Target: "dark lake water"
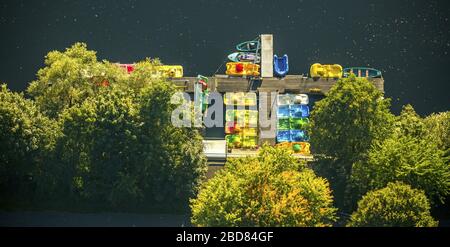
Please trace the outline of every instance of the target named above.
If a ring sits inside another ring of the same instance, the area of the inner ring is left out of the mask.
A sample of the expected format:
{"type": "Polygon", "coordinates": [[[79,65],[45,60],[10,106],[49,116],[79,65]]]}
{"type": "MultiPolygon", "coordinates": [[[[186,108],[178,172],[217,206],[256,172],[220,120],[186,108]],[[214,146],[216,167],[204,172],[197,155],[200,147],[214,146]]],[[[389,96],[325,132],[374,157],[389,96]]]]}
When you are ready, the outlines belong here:
{"type": "MultiPolygon", "coordinates": [[[[0,226],[3,227],[84,227],[187,227],[191,226],[189,215],[161,214],[142,214],[120,213],[84,213],[54,212],[50,211],[48,212],[0,212],[0,226]]],[[[439,226],[444,227],[450,227],[450,220],[446,218],[439,220],[439,226]]],[[[346,223],[341,222],[342,226],[346,223]]]]}
{"type": "Polygon", "coordinates": [[[182,227],[191,226],[189,215],[163,214],[142,214],[120,213],[83,213],[55,212],[49,211],[47,212],[0,212],[0,226],[19,227],[182,227]]]}
{"type": "Polygon", "coordinates": [[[430,1],[408,0],[326,1],[322,0],[262,1],[251,0],[231,1],[212,0],[196,1],[105,1],[30,1],[16,0],[0,2],[0,58],[0,81],[5,82],[14,90],[23,90],[41,66],[45,55],[49,50],[63,49],[78,41],[87,42],[90,48],[98,51],[99,58],[125,63],[129,63],[148,57],[160,57],[165,64],[182,64],[187,75],[212,75],[239,42],[251,39],[262,33],[273,33],[276,54],[289,54],[291,73],[295,74],[308,73],[310,65],[315,62],[326,63],[338,63],[344,66],[370,66],[382,70],[386,81],[385,88],[387,96],[393,99],[393,110],[397,113],[403,104],[411,103],[421,115],[450,109],[449,85],[450,81],[448,73],[450,45],[449,1],[430,1]]]}

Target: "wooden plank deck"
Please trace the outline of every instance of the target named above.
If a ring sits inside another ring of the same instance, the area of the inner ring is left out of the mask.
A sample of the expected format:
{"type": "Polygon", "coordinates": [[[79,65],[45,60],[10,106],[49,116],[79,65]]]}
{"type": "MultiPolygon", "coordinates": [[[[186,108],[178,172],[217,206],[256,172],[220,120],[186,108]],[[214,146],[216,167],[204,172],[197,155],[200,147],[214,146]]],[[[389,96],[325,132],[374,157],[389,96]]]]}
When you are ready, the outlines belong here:
{"type": "MultiPolygon", "coordinates": [[[[225,75],[216,75],[212,77],[209,77],[209,83],[210,91],[216,91],[221,93],[232,92],[258,92],[262,91],[267,92],[292,93],[321,94],[326,94],[337,81],[336,79],[322,79],[314,80],[311,78],[304,77],[303,75],[289,75],[283,78],[254,78],[232,77],[225,75]]],[[[181,78],[176,78],[172,79],[175,85],[181,88],[186,92],[193,93],[196,77],[185,77],[181,78]]],[[[369,79],[380,91],[384,92],[384,78],[375,78],[369,79]]]]}

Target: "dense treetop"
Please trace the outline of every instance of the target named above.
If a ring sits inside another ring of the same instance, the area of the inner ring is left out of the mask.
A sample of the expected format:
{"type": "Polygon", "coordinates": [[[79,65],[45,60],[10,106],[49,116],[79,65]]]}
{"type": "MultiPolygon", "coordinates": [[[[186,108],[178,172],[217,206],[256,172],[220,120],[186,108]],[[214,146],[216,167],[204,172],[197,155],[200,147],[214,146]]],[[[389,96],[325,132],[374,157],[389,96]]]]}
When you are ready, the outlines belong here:
{"type": "Polygon", "coordinates": [[[437,226],[438,222],[433,219],[430,214],[430,205],[427,198],[423,192],[419,190],[413,189],[408,185],[399,182],[395,183],[390,183],[384,188],[367,193],[358,203],[358,209],[351,216],[348,226],[357,227],[357,226],[368,227],[430,227],[437,226]]]}
{"type": "Polygon", "coordinates": [[[306,167],[290,154],[292,153],[284,149],[265,146],[260,151],[257,157],[249,157],[229,160],[224,168],[202,186],[197,198],[191,200],[192,218],[192,224],[200,226],[326,226],[331,226],[336,219],[335,214],[336,210],[332,205],[332,198],[328,183],[325,179],[316,176],[313,171],[306,167]]]}

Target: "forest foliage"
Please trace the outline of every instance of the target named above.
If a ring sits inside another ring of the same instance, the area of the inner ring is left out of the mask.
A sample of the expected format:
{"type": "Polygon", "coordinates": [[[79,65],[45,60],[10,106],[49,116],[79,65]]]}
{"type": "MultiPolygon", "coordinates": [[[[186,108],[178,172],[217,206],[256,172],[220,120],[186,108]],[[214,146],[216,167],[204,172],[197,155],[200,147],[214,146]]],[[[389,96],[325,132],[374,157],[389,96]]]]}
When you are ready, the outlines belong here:
{"type": "Polygon", "coordinates": [[[87,49],[86,44],[78,43],[62,52],[53,50],[45,57],[45,67],[39,70],[36,80],[30,83],[27,92],[30,99],[21,94],[11,92],[3,85],[0,92],[1,164],[1,195],[5,203],[17,203],[16,197],[20,196],[22,201],[64,201],[68,205],[83,203],[100,204],[102,208],[119,209],[130,209],[144,205],[157,209],[186,209],[189,198],[195,194],[198,186],[204,178],[207,168],[202,146],[202,139],[198,129],[173,127],[170,123],[170,113],[176,106],[169,102],[176,89],[167,79],[147,75],[154,72],[154,66],[161,63],[157,60],[148,59],[136,64],[136,70],[131,74],[109,61],[98,61],[95,52],[87,49]]]}
{"type": "Polygon", "coordinates": [[[314,161],[307,163],[295,159],[287,149],[263,146],[256,157],[229,159],[224,168],[211,179],[205,182],[207,167],[200,130],[195,128],[176,128],[171,123],[171,113],[178,106],[169,102],[177,89],[167,78],[155,77],[155,66],[162,65],[158,59],[148,59],[136,63],[133,74],[106,60],[99,61],[95,51],[88,50],[86,44],[77,43],[63,51],[51,51],[45,58],[45,64],[23,94],[10,91],[4,83],[0,90],[0,206],[15,208],[47,202],[74,208],[83,205],[100,205],[101,209],[130,210],[142,207],[152,210],[191,210],[193,224],[200,226],[332,226],[346,219],[340,216],[352,213],[347,226],[437,226],[429,211],[448,201],[450,190],[450,112],[437,113],[424,117],[419,116],[411,105],[406,105],[398,116],[390,112],[390,101],[368,79],[352,76],[338,80],[324,98],[316,103],[311,114],[310,135],[314,161]]]}
{"type": "Polygon", "coordinates": [[[367,193],[358,203],[358,209],[352,214],[347,226],[354,227],[434,227],[438,225],[438,222],[434,220],[430,213],[430,205],[428,200],[423,191],[411,188],[411,186],[398,182],[390,183],[384,188],[367,193]]]}
{"type": "MultiPolygon", "coordinates": [[[[448,112],[436,114],[423,118],[416,113],[411,105],[404,106],[400,115],[396,116],[389,111],[389,101],[367,79],[351,77],[343,79],[336,83],[324,99],[317,103],[311,115],[311,143],[317,158],[313,165],[313,169],[321,176],[327,178],[332,186],[337,205],[342,212],[350,212],[356,209],[367,194],[373,196],[373,191],[381,190],[393,183],[401,182],[424,193],[432,206],[436,207],[444,203],[450,192],[450,166],[448,152],[448,143],[449,123],[448,112]]],[[[427,211],[429,207],[422,208],[427,211]]]]}
{"type": "Polygon", "coordinates": [[[238,158],[228,161],[224,169],[220,171],[210,180],[203,184],[197,198],[191,200],[192,216],[192,224],[200,226],[310,226],[316,227],[331,226],[336,220],[336,210],[333,206],[332,196],[327,180],[316,176],[312,170],[306,167],[304,163],[293,157],[291,152],[286,149],[264,146],[259,152],[257,157],[238,158]]]}

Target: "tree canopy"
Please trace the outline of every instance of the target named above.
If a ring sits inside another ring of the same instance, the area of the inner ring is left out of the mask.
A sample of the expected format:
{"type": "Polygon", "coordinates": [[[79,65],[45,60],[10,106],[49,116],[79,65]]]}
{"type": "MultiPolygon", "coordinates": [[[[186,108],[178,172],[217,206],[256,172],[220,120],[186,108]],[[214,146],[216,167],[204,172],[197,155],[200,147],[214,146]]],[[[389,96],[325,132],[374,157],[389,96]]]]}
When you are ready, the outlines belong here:
{"type": "Polygon", "coordinates": [[[63,52],[57,51],[52,51],[47,54],[45,58],[45,67],[39,70],[37,74],[37,79],[31,83],[27,89],[28,94],[33,98],[45,114],[54,118],[65,109],[81,103],[87,98],[94,96],[99,88],[107,84],[123,82],[127,77],[126,71],[107,61],[97,61],[96,52],[88,49],[86,44],[82,43],[76,43],[63,52]]]}
{"type": "Polygon", "coordinates": [[[171,112],[178,106],[170,103],[170,99],[176,91],[174,85],[161,80],[156,80],[148,87],[143,88],[139,97],[140,113],[142,124],[140,128],[142,133],[140,139],[144,145],[146,165],[141,172],[152,178],[146,181],[148,187],[152,188],[152,196],[158,202],[162,201],[169,202],[184,202],[187,208],[187,199],[195,195],[199,186],[204,179],[207,169],[206,157],[203,153],[203,148],[202,137],[198,129],[192,128],[180,128],[176,127],[171,124],[171,112]]]}
{"type": "Polygon", "coordinates": [[[235,159],[228,161],[224,169],[219,172],[202,186],[197,198],[191,200],[192,218],[192,223],[199,226],[331,226],[336,219],[335,214],[336,210],[332,205],[332,198],[328,183],[325,179],[316,176],[313,171],[306,167],[293,157],[289,151],[282,149],[264,146],[257,157],[251,157],[235,159]]]}
{"type": "Polygon", "coordinates": [[[73,178],[67,181],[73,181],[70,187],[82,197],[90,200],[105,201],[116,207],[137,205],[142,202],[149,202],[160,205],[180,206],[187,203],[188,198],[194,195],[206,172],[206,159],[203,154],[201,136],[196,129],[178,128],[171,125],[170,118],[171,111],[177,106],[170,104],[170,99],[175,91],[174,86],[164,80],[154,79],[135,92],[132,88],[127,90],[119,87],[101,89],[95,97],[89,97],[82,104],[63,110],[62,117],[64,138],[60,141],[61,153],[61,159],[65,161],[73,178]]]}
{"type": "Polygon", "coordinates": [[[170,99],[177,89],[171,82],[155,73],[156,66],[161,65],[159,59],[147,59],[135,64],[135,70],[131,73],[108,61],[97,61],[96,52],[88,49],[85,43],[77,43],[63,51],[50,51],[45,59],[45,67],[39,70],[36,80],[30,83],[27,91],[31,99],[25,99],[22,94],[11,93],[2,85],[0,108],[0,122],[2,147],[11,147],[0,152],[2,175],[2,183],[9,181],[17,181],[11,176],[22,177],[38,170],[44,179],[39,180],[39,184],[47,185],[47,195],[67,199],[67,203],[90,202],[99,203],[109,208],[131,208],[138,205],[149,205],[153,208],[166,210],[187,208],[188,199],[194,195],[207,170],[206,159],[203,153],[202,137],[197,129],[173,127],[170,121],[171,111],[178,106],[171,104],[170,99]],[[28,168],[19,173],[22,166],[28,168]]]}
{"type": "Polygon", "coordinates": [[[382,93],[370,82],[365,78],[357,78],[353,76],[352,77],[341,79],[333,86],[324,99],[316,103],[311,115],[311,143],[315,153],[329,156],[330,158],[345,161],[350,161],[350,164],[345,164],[346,168],[346,173],[349,174],[349,169],[353,160],[358,160],[369,149],[373,141],[384,138],[388,132],[394,116],[389,112],[390,103],[390,99],[384,99],[382,93]]]}
{"type": "Polygon", "coordinates": [[[65,110],[62,115],[64,137],[60,139],[61,151],[61,160],[67,164],[67,171],[72,171],[66,180],[75,183],[71,185],[84,197],[90,199],[94,198],[99,201],[106,201],[114,204],[132,199],[137,200],[142,199],[142,192],[138,185],[139,181],[137,177],[138,173],[136,169],[139,162],[139,144],[138,140],[139,132],[139,112],[138,105],[133,102],[133,98],[126,92],[116,90],[111,92],[102,92],[95,97],[88,98],[79,106],[72,107],[65,110]]]}
{"type": "MultiPolygon", "coordinates": [[[[389,112],[390,102],[368,79],[352,76],[337,81],[323,100],[317,102],[311,115],[310,134],[314,161],[309,164],[299,161],[287,149],[263,146],[256,157],[230,158],[223,169],[207,182],[203,183],[207,169],[200,129],[174,127],[171,122],[172,111],[178,107],[170,101],[177,90],[173,83],[156,73],[156,68],[162,64],[158,59],[147,59],[134,64],[134,71],[130,73],[111,62],[98,60],[95,51],[89,50],[85,43],[77,43],[63,51],[51,51],[45,58],[45,66],[38,71],[36,80],[30,83],[27,92],[31,99],[25,99],[24,94],[11,92],[4,84],[0,89],[0,190],[1,202],[39,198],[54,202],[101,204],[104,208],[125,210],[140,206],[167,210],[192,208],[192,224],[200,226],[331,226],[337,221],[335,204],[344,211],[358,207],[350,219],[349,226],[434,226],[438,223],[430,217],[429,208],[450,197],[450,112],[433,114],[425,118],[420,117],[411,105],[406,105],[398,117],[389,112]]],[[[183,113],[192,111],[192,107],[186,107],[183,113]]]]}
{"type": "Polygon", "coordinates": [[[23,94],[15,93],[10,91],[4,83],[0,87],[0,158],[0,189],[2,199],[19,196],[26,196],[31,199],[37,182],[46,171],[43,168],[43,163],[50,155],[54,148],[56,140],[60,135],[60,129],[58,123],[41,114],[38,107],[30,100],[24,98],[23,94]]]}
{"type": "Polygon", "coordinates": [[[398,182],[396,183],[390,183],[384,188],[374,191],[368,192],[358,203],[358,209],[352,214],[347,226],[356,227],[432,227],[437,226],[438,222],[434,220],[430,214],[430,205],[423,191],[412,188],[408,185],[398,182]]]}
{"type": "Polygon", "coordinates": [[[344,194],[347,182],[350,176],[353,163],[363,158],[367,153],[374,141],[381,140],[389,135],[391,129],[394,116],[389,112],[390,103],[390,99],[384,99],[383,94],[370,82],[365,78],[350,77],[339,80],[327,94],[325,99],[317,101],[311,114],[311,145],[314,155],[318,158],[313,167],[320,175],[329,179],[334,191],[339,205],[343,205],[344,194]]]}
{"type": "Polygon", "coordinates": [[[430,141],[435,142],[438,147],[439,148],[444,151],[447,157],[450,157],[450,111],[446,111],[448,112],[434,113],[424,119],[424,123],[426,128],[426,132],[430,141]]]}
{"type": "Polygon", "coordinates": [[[355,199],[370,190],[379,189],[386,186],[390,182],[401,181],[424,191],[431,201],[443,201],[446,196],[450,193],[450,168],[447,157],[446,159],[443,151],[439,149],[435,142],[427,138],[424,123],[411,106],[406,106],[402,112],[397,118],[396,127],[391,135],[384,140],[378,141],[373,144],[366,158],[356,162],[353,166],[351,178],[351,183],[354,190],[350,193],[355,199]]]}
{"type": "Polygon", "coordinates": [[[394,126],[393,132],[399,134],[403,136],[407,136],[411,137],[415,139],[422,139],[426,138],[426,134],[427,130],[425,124],[423,120],[415,111],[412,105],[408,104],[408,105],[403,106],[402,110],[399,116],[396,116],[394,126]]]}

